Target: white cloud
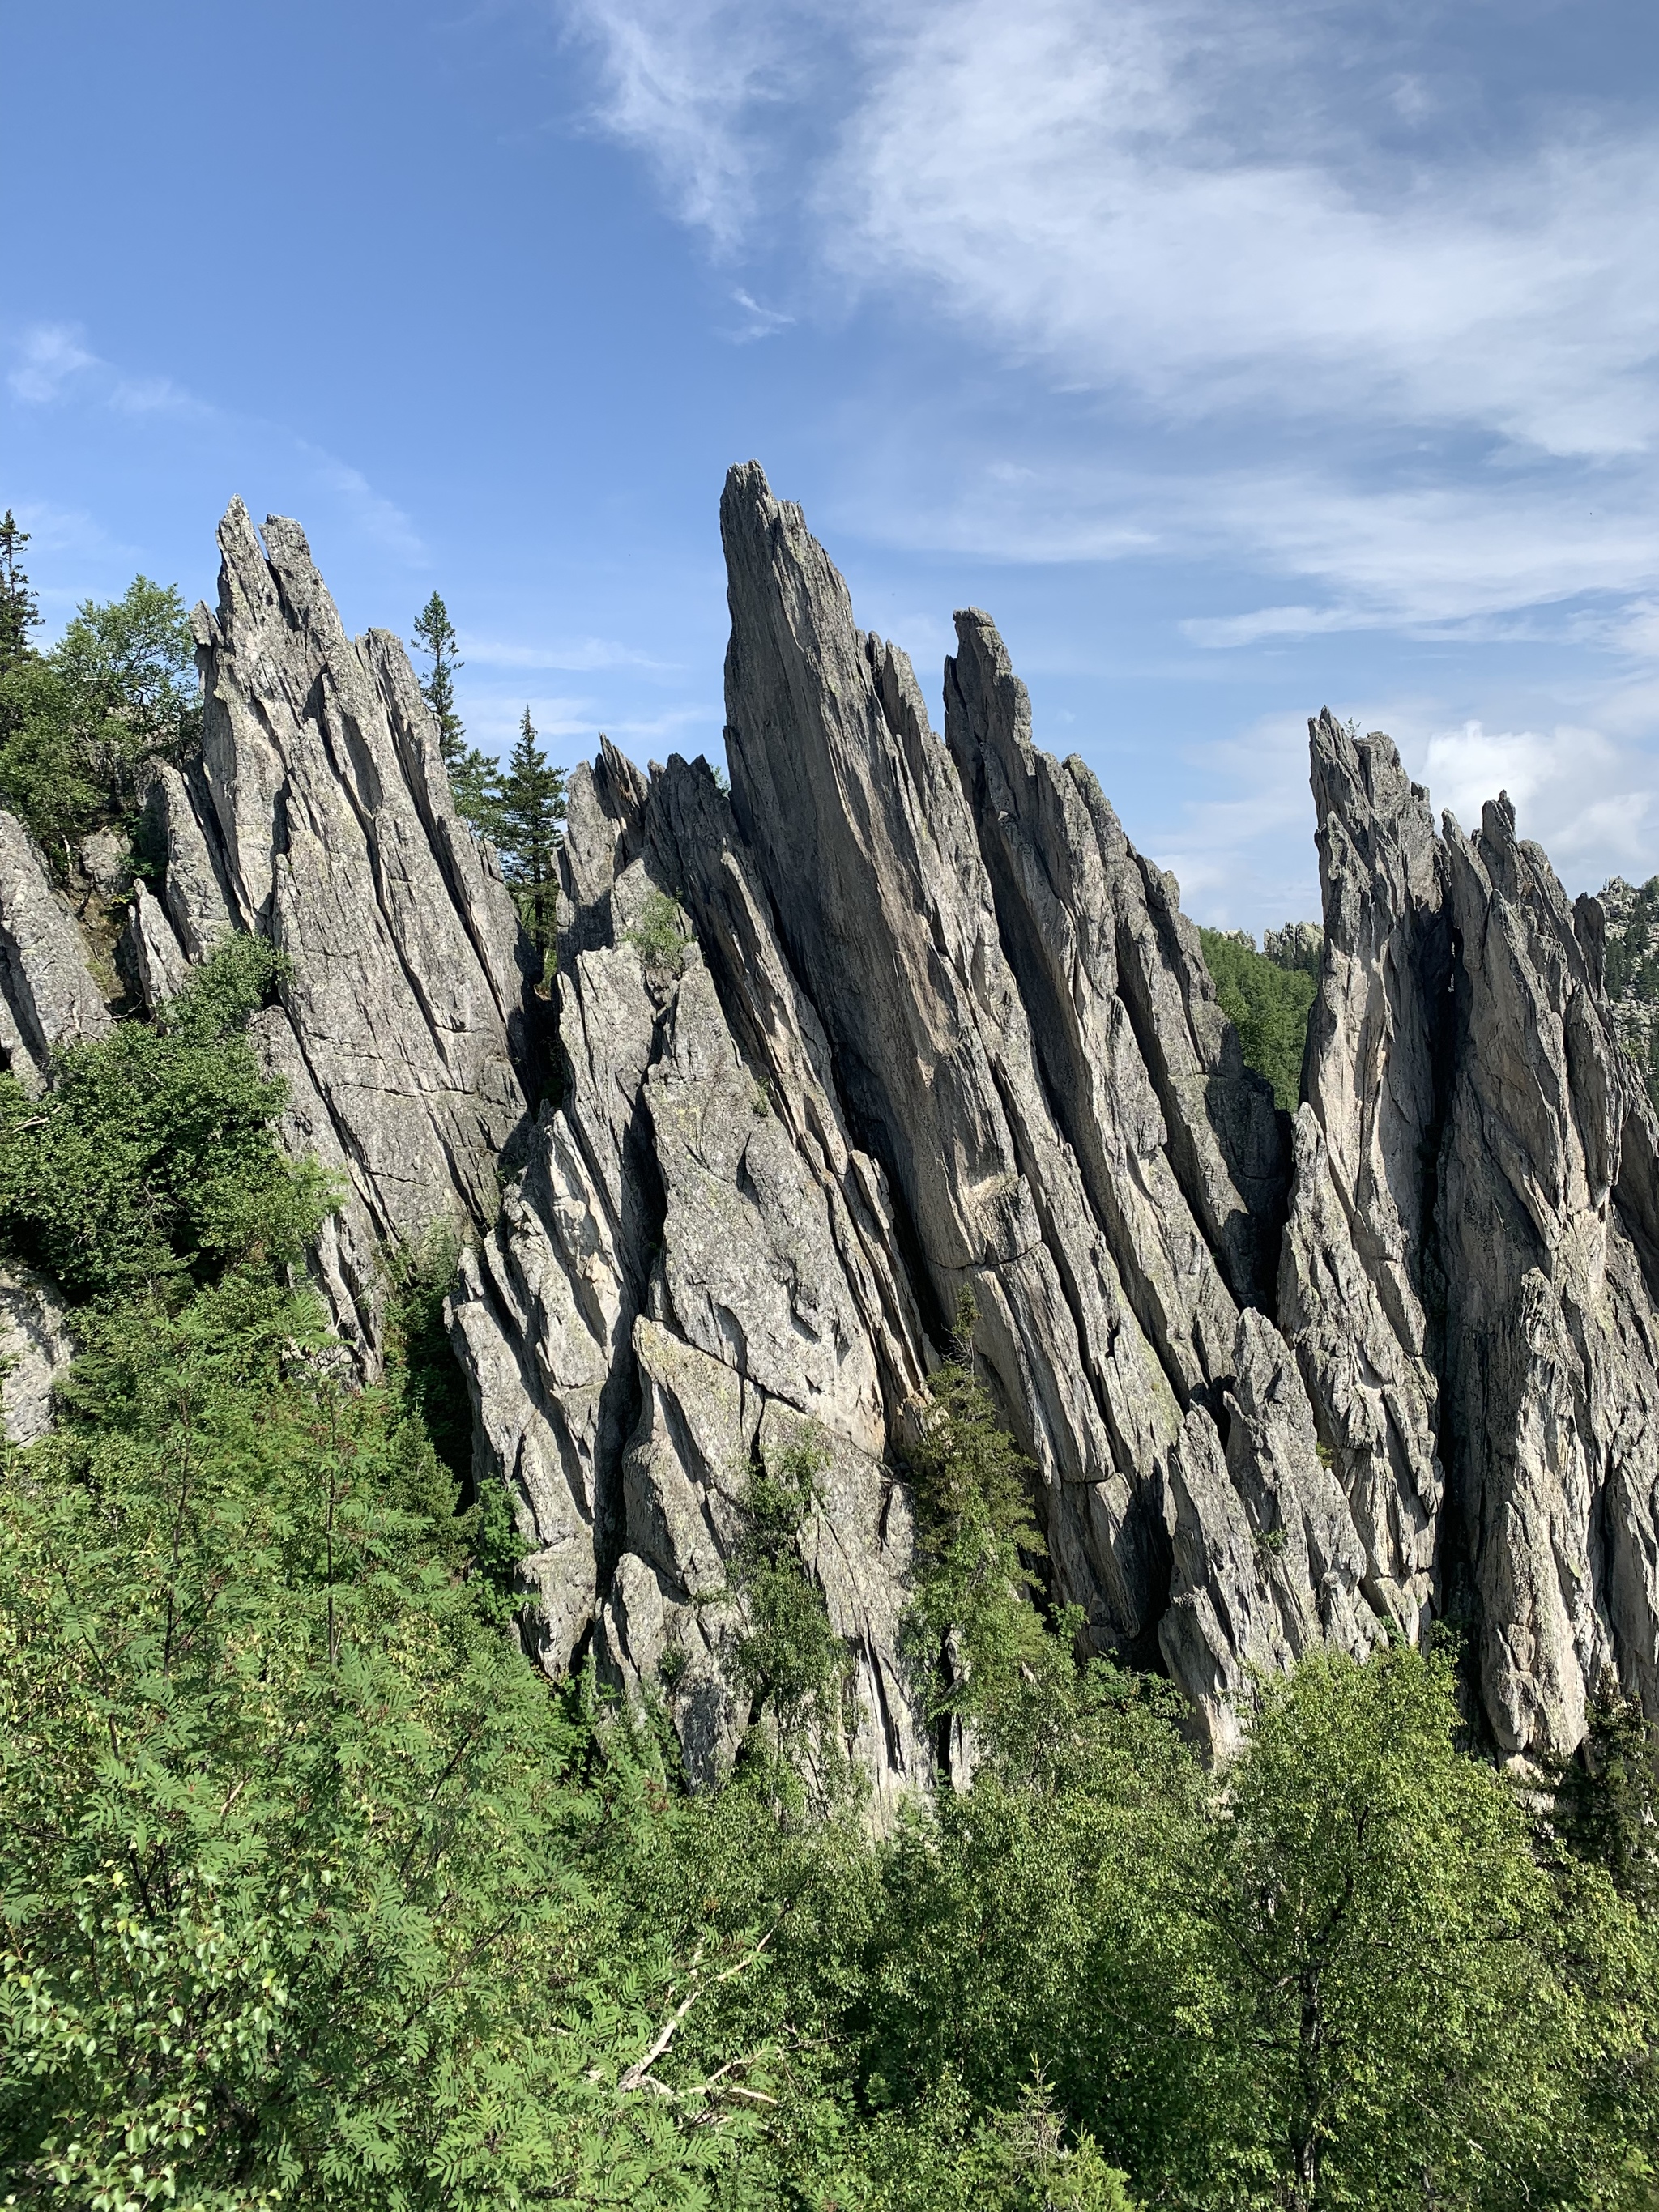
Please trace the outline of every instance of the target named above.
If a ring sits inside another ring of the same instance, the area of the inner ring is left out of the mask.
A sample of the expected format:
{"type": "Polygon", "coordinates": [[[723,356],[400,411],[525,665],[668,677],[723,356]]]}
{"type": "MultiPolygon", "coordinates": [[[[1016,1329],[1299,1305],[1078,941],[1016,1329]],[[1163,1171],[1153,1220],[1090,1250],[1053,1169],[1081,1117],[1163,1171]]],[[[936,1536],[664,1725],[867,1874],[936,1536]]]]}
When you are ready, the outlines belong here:
{"type": "Polygon", "coordinates": [[[15,362],[6,380],[13,397],[27,405],[48,405],[79,392],[119,413],[132,415],[199,411],[201,404],[166,376],[129,378],[84,344],[79,326],[43,322],[27,326],[15,347],[15,362]]]}
{"type": "Polygon", "coordinates": [[[63,396],[65,387],[84,371],[101,366],[96,356],[82,345],[78,333],[70,326],[53,324],[33,325],[24,333],[16,348],[16,361],[7,379],[13,397],[27,404],[49,404],[63,396]]]}
{"type": "MultiPolygon", "coordinates": [[[[1315,9],[1217,0],[851,0],[840,7],[770,0],[579,0],[577,15],[604,54],[603,122],[652,157],[682,214],[726,246],[776,234],[797,213],[808,221],[820,264],[847,285],[916,287],[974,331],[1073,378],[1139,391],[1160,408],[1190,412],[1241,405],[1471,426],[1555,453],[1596,456],[1643,449],[1659,423],[1651,362],[1659,337],[1659,231],[1631,219],[1659,187],[1659,132],[1598,133],[1581,112],[1485,159],[1452,137],[1403,161],[1346,111],[1357,47],[1374,24],[1361,1],[1315,9]]],[[[1382,105],[1416,121],[1437,105],[1422,75],[1395,73],[1382,105]]]]}
{"type": "Polygon", "coordinates": [[[1596,887],[1609,874],[1633,870],[1644,875],[1651,869],[1656,823],[1659,821],[1659,763],[1648,754],[1619,746],[1597,729],[1563,724],[1550,732],[1487,732],[1478,720],[1455,729],[1435,732],[1423,743],[1401,748],[1415,775],[1427,784],[1435,809],[1450,811],[1467,830],[1478,827],[1483,805],[1505,790],[1516,808],[1519,834],[1542,843],[1558,871],[1573,888],[1596,887]]]}
{"type": "Polygon", "coordinates": [[[1003,450],[963,422],[964,454],[940,457],[951,393],[935,387],[890,447],[897,471],[864,462],[858,526],[891,541],[1032,561],[1218,555],[1303,583],[1252,614],[1193,609],[1194,642],[1240,644],[1349,628],[1471,623],[1589,593],[1651,593],[1659,577],[1659,227],[1633,218],[1659,196],[1659,129],[1558,89],[1537,72],[1492,129],[1444,48],[1457,25],[1441,15],[1419,35],[1362,0],[570,0],[601,58],[600,124],[652,161],[678,212],[729,254],[787,271],[793,308],[829,316],[876,298],[915,331],[955,331],[963,360],[1015,368],[1003,450]]]}
{"type": "Polygon", "coordinates": [[[738,288],[732,295],[734,302],[744,311],[744,322],[731,335],[735,343],[747,343],[775,335],[794,324],[795,317],[763,306],[744,289],[738,288]]]}
{"type": "Polygon", "coordinates": [[[1629,218],[1659,187],[1659,135],[1600,142],[1574,134],[1482,164],[1379,169],[1340,134],[1264,143],[1249,95],[1271,57],[1294,106],[1304,76],[1335,70],[1334,48],[1300,53],[1249,9],[1076,0],[956,0],[913,9],[881,50],[839,155],[819,182],[827,251],[848,275],[920,283],[969,325],[1089,381],[1122,386],[1181,414],[1252,406],[1476,427],[1555,453],[1604,454],[1642,448],[1659,422],[1650,362],[1659,337],[1659,238],[1629,218]],[[1229,50],[1227,24],[1243,21],[1244,52],[1229,50]]]}

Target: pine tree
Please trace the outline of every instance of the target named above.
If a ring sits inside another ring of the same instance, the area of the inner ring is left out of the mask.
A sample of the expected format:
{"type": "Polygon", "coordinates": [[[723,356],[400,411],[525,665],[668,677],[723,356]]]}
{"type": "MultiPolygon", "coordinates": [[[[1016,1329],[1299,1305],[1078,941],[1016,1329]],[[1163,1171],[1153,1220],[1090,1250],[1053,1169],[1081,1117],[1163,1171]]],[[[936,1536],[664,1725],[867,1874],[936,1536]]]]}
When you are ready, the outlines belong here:
{"type": "Polygon", "coordinates": [[[458,638],[443,599],[435,589],[413,625],[416,645],[431,657],[432,668],[419,687],[437,722],[442,757],[452,772],[462,762],[466,751],[464,726],[454,702],[453,673],[464,665],[458,656],[458,638]]]}
{"type": "Polygon", "coordinates": [[[552,888],[560,824],[565,813],[565,772],[548,763],[526,704],[517,739],[500,787],[496,837],[507,879],[513,887],[524,923],[538,948],[544,953],[552,946],[555,933],[552,888]]]}
{"type": "Polygon", "coordinates": [[[34,657],[27,635],[40,621],[39,605],[21,562],[21,550],[29,541],[30,534],[18,526],[9,507],[0,523],[0,675],[20,662],[34,657]]]}
{"type": "Polygon", "coordinates": [[[441,596],[434,591],[413,626],[416,647],[431,656],[432,667],[419,686],[437,724],[441,748],[457,810],[476,834],[500,844],[500,775],[496,762],[477,748],[466,745],[464,726],[455,702],[453,675],[464,665],[458,656],[458,637],[441,596]]]}

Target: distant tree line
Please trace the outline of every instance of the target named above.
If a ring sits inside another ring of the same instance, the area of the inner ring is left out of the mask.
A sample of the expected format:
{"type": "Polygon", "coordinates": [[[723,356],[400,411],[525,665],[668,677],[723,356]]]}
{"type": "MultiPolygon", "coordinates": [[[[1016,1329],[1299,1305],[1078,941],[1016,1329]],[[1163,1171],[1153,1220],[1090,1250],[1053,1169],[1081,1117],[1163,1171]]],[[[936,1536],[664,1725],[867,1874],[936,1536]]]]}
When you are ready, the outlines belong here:
{"type": "Polygon", "coordinates": [[[1222,1007],[1237,1029],[1244,1062],[1270,1082],[1277,1107],[1292,1114],[1299,1103],[1302,1066],[1309,1018],[1316,987],[1317,951],[1310,957],[1310,931],[1291,924],[1285,931],[1267,933],[1281,957],[1258,951],[1248,933],[1200,929],[1203,952],[1222,1007]]]}

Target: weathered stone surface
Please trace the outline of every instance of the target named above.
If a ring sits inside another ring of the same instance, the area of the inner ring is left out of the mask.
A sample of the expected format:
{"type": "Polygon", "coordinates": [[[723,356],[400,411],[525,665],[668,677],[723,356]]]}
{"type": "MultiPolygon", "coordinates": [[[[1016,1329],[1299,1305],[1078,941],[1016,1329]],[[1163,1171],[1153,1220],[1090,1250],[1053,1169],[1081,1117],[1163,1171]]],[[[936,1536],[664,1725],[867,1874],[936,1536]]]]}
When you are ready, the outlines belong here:
{"type": "Polygon", "coordinates": [[[216,861],[208,830],[216,831],[210,798],[198,768],[189,782],[171,763],[157,761],[148,764],[144,825],[146,837],[164,866],[161,897],[177,939],[191,963],[204,961],[234,927],[222,878],[222,860],[216,861]]]}
{"type": "Polygon", "coordinates": [[[1446,1384],[1456,1437],[1456,1480],[1462,1534],[1480,1602],[1481,1680],[1487,1715],[1501,1747],[1514,1752],[1571,1747],[1583,1732],[1586,1704],[1611,1676],[1659,1711],[1659,1329],[1634,1241],[1616,1195],[1626,1129],[1633,1118],[1651,1130],[1651,1110],[1617,1036],[1564,893],[1539,848],[1516,838],[1513,810],[1500,796],[1472,839],[1445,817],[1449,911],[1459,945],[1455,1068],[1442,1160],[1441,1242],[1447,1296],[1446,1384]]]}
{"type": "Polygon", "coordinates": [[[1310,1029],[1279,1309],[1365,1547],[1371,1602],[1412,1633],[1443,1606],[1471,1617],[1483,1713],[1501,1751],[1529,1757],[1571,1748],[1583,1733],[1589,1702],[1617,1686],[1659,1711],[1659,1328],[1656,1325],[1659,1133],[1638,1073],[1620,1049],[1602,984],[1603,918],[1593,900],[1571,908],[1539,848],[1518,841],[1507,799],[1490,803],[1472,839],[1448,815],[1441,836],[1386,737],[1354,739],[1326,715],[1310,727],[1326,911],[1324,961],[1310,1029]]]}
{"type": "Polygon", "coordinates": [[[927,1358],[879,1170],[850,1143],[820,1071],[828,1050],[779,947],[721,795],[705,768],[677,761],[646,781],[612,753],[574,775],[562,874],[560,996],[564,1090],[557,1109],[544,1113],[529,1170],[507,1195],[498,1228],[465,1267],[452,1306],[452,1329],[479,1406],[479,1479],[507,1480],[531,1552],[529,1643],[551,1672],[562,1668],[590,1626],[604,1670],[635,1692],[672,1685],[671,1709],[692,1772],[708,1778],[729,1763],[749,1711],[733,1667],[742,1613],[725,1589],[754,1457],[805,1437],[826,1455],[823,1506],[805,1534],[802,1556],[852,1656],[858,1750],[883,1802],[927,1771],[921,1717],[895,1651],[908,1566],[908,1526],[882,1462],[890,1422],[920,1388],[927,1358]]]}
{"type": "Polygon", "coordinates": [[[1451,933],[1444,910],[1443,869],[1425,793],[1409,781],[1386,737],[1354,738],[1327,712],[1310,726],[1312,773],[1325,917],[1319,987],[1310,1015],[1301,1109],[1293,1135],[1293,1178],[1278,1285],[1279,1322],[1297,1352],[1320,1428],[1367,1549],[1366,1582],[1374,1607],[1414,1635],[1435,1595],[1443,1474],[1437,1439],[1438,1335],[1429,1318],[1442,1281],[1432,1222],[1432,1178],[1449,1073],[1451,933]]]}
{"type": "Polygon", "coordinates": [[[13,1444],[27,1445],[46,1433],[52,1425],[53,1390],[74,1355],[64,1304],[52,1282],[38,1273],[13,1261],[0,1259],[0,1430],[13,1444]]]}
{"type": "Polygon", "coordinates": [[[976,611],[957,616],[959,651],[945,669],[946,737],[973,809],[1002,935],[1028,1015],[1046,1086],[1140,1322],[1183,1406],[1230,1374],[1239,1300],[1255,1302],[1271,1287],[1264,1256],[1282,1169],[1270,1090],[1243,1066],[1231,1026],[1221,1014],[1191,926],[1130,846],[1090,769],[1077,757],[1062,764],[1032,746],[1029,699],[988,617],[976,611]]]}
{"type": "Polygon", "coordinates": [[[114,829],[106,828],[96,831],[82,840],[76,849],[81,872],[95,891],[106,901],[119,896],[125,888],[131,854],[128,840],[114,829]]]}
{"type": "Polygon", "coordinates": [[[166,912],[142,879],[133,884],[124,935],[123,949],[145,1010],[152,1013],[167,999],[174,995],[187,978],[190,963],[166,912]]]}
{"type": "Polygon", "coordinates": [[[202,771],[234,921],[268,934],[292,963],[282,994],[300,1051],[336,1129],[356,1194],[381,1237],[418,1238],[445,1217],[487,1223],[496,1211],[495,1163],[526,1115],[532,1044],[518,927],[504,886],[453,812],[433,726],[398,643],[383,632],[348,639],[295,524],[270,517],[263,549],[245,509],[234,503],[219,530],[222,562],[217,614],[198,611],[205,691],[202,771]]]}
{"type": "Polygon", "coordinates": [[[0,809],[0,1062],[30,1090],[40,1087],[51,1052],[60,1045],[88,1040],[106,1032],[112,1022],[106,1000],[90,969],[82,936],[70,912],[53,890],[43,859],[19,820],[0,809]]]}

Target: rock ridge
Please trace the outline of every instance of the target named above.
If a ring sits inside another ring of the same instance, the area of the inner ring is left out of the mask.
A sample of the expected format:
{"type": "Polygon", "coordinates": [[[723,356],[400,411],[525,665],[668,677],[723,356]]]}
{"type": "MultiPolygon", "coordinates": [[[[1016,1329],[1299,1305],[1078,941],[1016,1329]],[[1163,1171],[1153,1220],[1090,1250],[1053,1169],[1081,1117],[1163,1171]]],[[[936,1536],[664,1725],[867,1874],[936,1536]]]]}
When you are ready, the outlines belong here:
{"type": "MultiPolygon", "coordinates": [[[[939,1756],[904,1638],[913,1562],[903,1449],[965,1293],[976,1364],[1036,1474],[1054,1597],[1080,1609],[1082,1648],[1168,1672],[1218,1756],[1237,1743],[1259,1670],[1455,1626],[1491,1743],[1529,1761],[1571,1750],[1611,1689],[1659,1711],[1659,1127],[1608,1007],[1602,908],[1566,895],[1500,797],[1468,835],[1406,775],[1393,744],[1320,715],[1309,726],[1323,921],[1278,933],[1273,957],[1317,969],[1297,1109],[1285,1115],[1244,1060],[1172,878],[1134,848],[1090,769],[1036,744],[1029,698],[988,615],[958,612],[938,733],[906,655],[858,626],[846,586],[802,518],[752,463],[731,471],[720,507],[732,632],[725,669],[729,793],[702,761],[638,769],[608,743],[570,778],[550,1007],[493,858],[456,817],[432,722],[396,640],[347,637],[296,524],[226,514],[218,607],[196,617],[207,701],[200,759],[151,773],[144,835],[163,865],[129,902],[125,961],[153,1007],[231,930],[266,934],[290,964],[258,1037],[291,1089],[288,1140],[337,1168],[349,1195],[318,1261],[338,1326],[373,1369],[385,1250],[449,1222],[465,1238],[449,1322],[475,1407],[475,1480],[504,1486],[524,1538],[525,1647],[555,1676],[587,1656],[611,1684],[663,1704],[697,1780],[726,1770],[750,1719],[735,1558],[751,1468],[805,1440],[821,1468],[799,1553],[847,1654],[848,1745],[885,1820],[939,1756]]],[[[35,1085],[55,1044],[109,1022],[80,936],[21,830],[0,817],[0,1052],[35,1085]]],[[[37,1426],[61,1328],[46,1285],[6,1286],[34,1363],[15,1419],[37,1426]]]]}

